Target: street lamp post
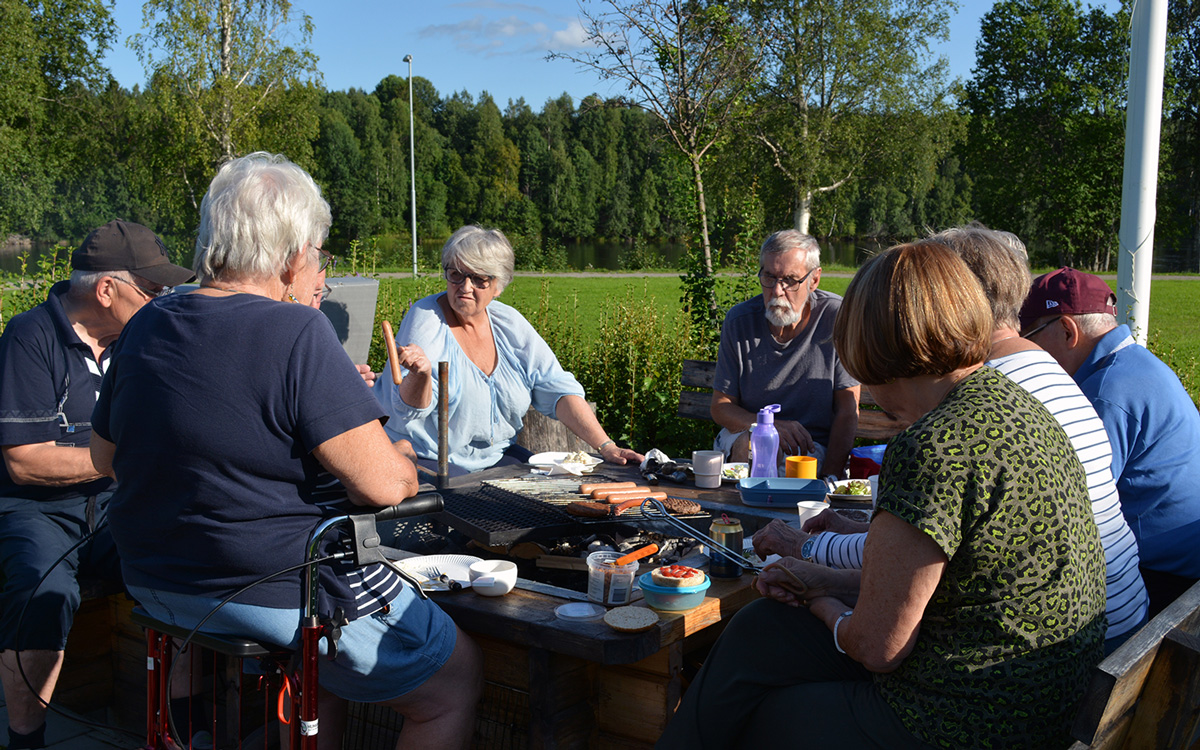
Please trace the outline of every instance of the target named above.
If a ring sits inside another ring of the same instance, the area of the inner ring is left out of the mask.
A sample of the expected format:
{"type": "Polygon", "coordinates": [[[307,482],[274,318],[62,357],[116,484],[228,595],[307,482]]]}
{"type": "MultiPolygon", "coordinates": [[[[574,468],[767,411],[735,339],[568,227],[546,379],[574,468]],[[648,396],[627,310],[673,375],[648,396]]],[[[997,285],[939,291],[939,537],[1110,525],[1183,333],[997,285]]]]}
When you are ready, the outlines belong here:
{"type": "Polygon", "coordinates": [[[410,128],[410,191],[412,250],[412,269],[413,277],[416,278],[418,273],[418,260],[417,237],[415,176],[415,155],[413,117],[414,104],[412,89],[412,54],[404,55],[403,61],[408,63],[409,110],[410,128]]]}

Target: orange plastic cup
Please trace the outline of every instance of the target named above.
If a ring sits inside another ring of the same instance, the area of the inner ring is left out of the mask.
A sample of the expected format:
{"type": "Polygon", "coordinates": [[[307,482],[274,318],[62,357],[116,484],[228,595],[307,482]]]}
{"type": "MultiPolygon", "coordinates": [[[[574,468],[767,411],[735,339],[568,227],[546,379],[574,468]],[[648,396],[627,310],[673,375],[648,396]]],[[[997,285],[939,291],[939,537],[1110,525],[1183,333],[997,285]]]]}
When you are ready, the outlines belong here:
{"type": "Polygon", "coordinates": [[[786,459],[785,469],[786,477],[816,479],[817,475],[818,462],[816,457],[808,456],[788,456],[786,459]]]}

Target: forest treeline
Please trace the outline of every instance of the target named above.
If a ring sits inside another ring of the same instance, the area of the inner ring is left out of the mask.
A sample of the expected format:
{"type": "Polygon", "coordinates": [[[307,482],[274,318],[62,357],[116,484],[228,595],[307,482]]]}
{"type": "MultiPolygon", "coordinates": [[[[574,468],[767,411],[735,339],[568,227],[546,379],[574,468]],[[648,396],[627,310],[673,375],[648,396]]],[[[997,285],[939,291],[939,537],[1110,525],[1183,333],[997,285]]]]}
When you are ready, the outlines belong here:
{"type": "MultiPolygon", "coordinates": [[[[582,54],[577,61],[626,86],[621,97],[497,102],[486,93],[439,92],[431,80],[412,80],[417,218],[421,238],[440,237],[466,222],[497,226],[521,238],[538,238],[545,253],[564,240],[605,238],[629,243],[712,238],[714,256],[753,246],[767,230],[800,224],[819,236],[905,238],[973,219],[1015,232],[1027,240],[1038,264],[1068,263],[1091,269],[1115,268],[1120,202],[1129,24],[1127,8],[1110,13],[1068,0],[1001,0],[983,17],[975,67],[967,81],[948,81],[944,64],[929,54],[931,40],[945,33],[945,4],[931,0],[849,2],[609,2],[587,25],[610,40],[640,7],[683,15],[674,36],[651,40],[652,77],[619,45],[582,54]],[[654,101],[654,92],[670,94],[673,78],[693,81],[688,107],[654,101]],[[630,69],[648,80],[627,81],[630,69]]],[[[114,216],[145,223],[189,257],[202,193],[223,158],[257,149],[283,153],[312,171],[334,208],[333,240],[407,246],[410,214],[409,83],[405,77],[389,75],[371,90],[328,91],[318,84],[319,62],[307,48],[313,25],[285,0],[148,0],[148,27],[132,41],[151,75],[145,89],[118,86],[100,60],[118,34],[102,0],[0,0],[0,236],[74,240],[114,216]],[[259,9],[253,14],[221,14],[228,6],[259,9]],[[279,28],[291,28],[294,45],[280,42],[279,28]]],[[[1192,271],[1200,264],[1200,0],[1173,0],[1170,18],[1156,245],[1175,252],[1192,271]]]]}

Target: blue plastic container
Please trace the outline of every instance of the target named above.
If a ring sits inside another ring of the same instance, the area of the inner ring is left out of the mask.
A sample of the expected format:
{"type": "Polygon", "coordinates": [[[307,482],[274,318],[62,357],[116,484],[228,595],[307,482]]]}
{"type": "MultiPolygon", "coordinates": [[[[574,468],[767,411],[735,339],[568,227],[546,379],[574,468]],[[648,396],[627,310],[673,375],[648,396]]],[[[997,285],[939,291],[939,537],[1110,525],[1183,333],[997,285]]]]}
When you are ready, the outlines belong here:
{"type": "Polygon", "coordinates": [[[668,587],[655,584],[650,571],[639,576],[639,586],[642,591],[646,604],[653,609],[662,611],[677,612],[689,610],[699,605],[705,599],[705,593],[711,584],[710,576],[705,576],[705,580],[700,585],[681,587],[668,587]]]}
{"type": "Polygon", "coordinates": [[[825,501],[828,489],[823,480],[817,479],[779,477],[750,477],[739,480],[738,486],[742,503],[746,506],[776,508],[784,510],[795,511],[796,503],[803,500],[825,501]]]}

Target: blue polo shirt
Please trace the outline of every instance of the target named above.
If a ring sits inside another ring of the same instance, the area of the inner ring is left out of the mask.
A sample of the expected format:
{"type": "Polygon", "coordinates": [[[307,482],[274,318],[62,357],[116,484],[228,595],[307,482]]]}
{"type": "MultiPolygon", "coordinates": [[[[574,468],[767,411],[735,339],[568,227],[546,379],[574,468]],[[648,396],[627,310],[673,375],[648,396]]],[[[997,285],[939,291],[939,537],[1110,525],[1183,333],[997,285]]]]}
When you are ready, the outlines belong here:
{"type": "MultiPolygon", "coordinates": [[[[66,315],[61,301],[69,289],[69,281],[62,281],[51,287],[46,302],[9,320],[0,341],[0,445],[9,446],[56,442],[60,445],[84,447],[90,445],[91,419],[103,372],[108,362],[108,352],[97,362],[90,346],[79,338],[66,315]]],[[[48,513],[73,504],[81,497],[94,495],[109,488],[113,482],[107,478],[64,487],[17,485],[0,461],[0,512],[33,506],[48,513]]]]}
{"type": "Polygon", "coordinates": [[[1195,479],[1200,475],[1200,414],[1173,370],[1146,349],[1134,342],[1128,327],[1122,324],[1102,337],[1073,377],[1092,403],[1103,422],[1112,447],[1112,467],[1124,516],[1138,541],[1141,564],[1147,569],[1195,578],[1200,574],[1200,486],[1195,479]]]}

